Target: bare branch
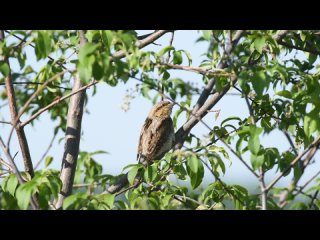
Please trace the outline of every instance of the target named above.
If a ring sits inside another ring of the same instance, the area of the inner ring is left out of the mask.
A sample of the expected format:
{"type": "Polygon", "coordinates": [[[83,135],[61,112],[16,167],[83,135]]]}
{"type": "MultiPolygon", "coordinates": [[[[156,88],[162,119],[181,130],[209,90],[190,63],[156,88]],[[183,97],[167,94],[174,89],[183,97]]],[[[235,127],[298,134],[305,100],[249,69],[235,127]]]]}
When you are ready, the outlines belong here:
{"type": "MultiPolygon", "coordinates": [[[[172,31],[171,36],[169,43],[169,46],[172,46],[173,45],[174,35],[174,31],[172,31]]],[[[166,63],[170,63],[169,62],[171,55],[171,51],[169,51],[168,54],[166,61],[166,63]]]]}
{"type": "Polygon", "coordinates": [[[283,132],[289,143],[296,156],[298,155],[298,153],[294,144],[290,136],[287,131],[283,131],[283,132]]]}
{"type": "Polygon", "coordinates": [[[233,76],[232,78],[231,76],[231,81],[227,85],[221,92],[217,92],[212,95],[202,106],[198,111],[197,110],[196,116],[191,116],[183,126],[179,128],[175,135],[176,142],[175,145],[175,149],[181,148],[185,139],[190,131],[199,121],[199,119],[202,119],[215,104],[225,95],[230,88],[231,85],[234,85],[237,80],[237,76],[233,76]]]}
{"type": "Polygon", "coordinates": [[[11,165],[3,160],[4,159],[0,158],[0,163],[5,166],[10,170],[8,171],[13,171],[13,169],[11,165]]]}
{"type": "Polygon", "coordinates": [[[303,47],[301,47],[290,44],[283,41],[278,41],[279,44],[288,48],[290,48],[306,52],[308,52],[315,55],[320,55],[320,51],[316,49],[309,46],[303,47]]]}
{"type": "MultiPolygon", "coordinates": [[[[160,30],[153,33],[142,40],[137,42],[136,45],[138,48],[142,48],[152,43],[159,38],[168,32],[172,32],[172,30],[160,30]]],[[[126,53],[125,51],[119,51],[115,53],[110,57],[110,61],[111,61],[115,58],[121,58],[125,57],[126,53]]]]}
{"type": "Polygon", "coordinates": [[[0,123],[11,125],[12,125],[12,123],[7,121],[0,121],[0,123]]]}
{"type": "MultiPolygon", "coordinates": [[[[9,135],[7,143],[8,148],[9,148],[12,135],[13,131],[16,126],[20,121],[20,118],[32,101],[39,93],[43,91],[43,90],[48,84],[56,79],[65,73],[65,71],[64,71],[55,75],[43,83],[43,85],[36,90],[29,98],[24,105],[19,111],[19,112],[15,118],[13,125],[9,134],[9,135]]],[[[22,127],[23,129],[23,127],[20,123],[20,127],[22,127]]]]}
{"type": "Polygon", "coordinates": [[[227,192],[237,200],[243,205],[245,206],[245,203],[241,200],[229,190],[228,186],[222,181],[219,177],[210,167],[203,159],[199,158],[202,163],[203,163],[213,176],[214,176],[215,180],[220,182],[222,186],[225,190],[227,192]]]}
{"type": "MultiPolygon", "coordinates": [[[[23,129],[19,124],[18,112],[16,102],[15,96],[15,92],[12,84],[12,80],[10,64],[8,58],[4,55],[4,60],[7,64],[9,68],[9,71],[8,76],[5,77],[6,88],[9,106],[11,118],[11,122],[12,124],[15,128],[17,135],[22,154],[25,169],[30,175],[32,178],[34,175],[34,171],[31,158],[28,144],[25,133],[23,129]]],[[[3,41],[5,36],[4,37],[4,32],[2,29],[0,32],[0,41],[3,41]]],[[[8,149],[8,153],[10,154],[10,150],[9,145],[7,145],[8,149]]]]}
{"type": "Polygon", "coordinates": [[[20,124],[22,125],[20,126],[24,126],[23,127],[28,124],[44,112],[48,110],[62,101],[71,97],[76,94],[86,90],[88,88],[98,83],[98,81],[94,81],[80,88],[75,91],[73,91],[69,94],[66,95],[62,97],[60,97],[55,100],[45,107],[39,110],[28,119],[20,124]]]}
{"type": "MultiPolygon", "coordinates": [[[[42,85],[44,84],[39,82],[25,81],[20,81],[18,82],[12,82],[13,85],[42,85]]],[[[71,88],[62,87],[57,85],[51,85],[54,87],[66,90],[71,90],[71,88]]],[[[0,85],[5,85],[5,83],[0,83],[0,85]]]]}
{"type": "Polygon", "coordinates": [[[217,139],[219,140],[234,154],[245,166],[255,177],[259,179],[260,177],[245,161],[241,156],[237,154],[238,153],[234,151],[223,139],[219,138],[217,139]]]}
{"type": "MultiPolygon", "coordinates": [[[[20,184],[23,184],[25,182],[15,163],[15,162],[10,153],[8,148],[5,145],[1,137],[0,138],[0,144],[2,149],[10,163],[11,171],[14,173],[18,180],[20,184]]],[[[40,208],[39,207],[36,199],[35,196],[31,196],[31,201],[30,201],[32,209],[36,210],[40,208]]]]}
{"type": "Polygon", "coordinates": [[[267,191],[273,187],[290,169],[295,166],[296,163],[306,154],[312,151],[313,151],[319,147],[320,141],[320,137],[317,138],[317,139],[313,141],[313,143],[309,145],[306,149],[293,160],[288,167],[275,178],[274,179],[265,189],[267,191]]]}
{"type": "MultiPolygon", "coordinates": [[[[227,65],[226,56],[230,55],[230,54],[244,33],[244,31],[242,30],[238,30],[235,34],[234,38],[233,38],[231,43],[227,48],[222,57],[222,58],[217,67],[218,69],[222,69],[226,67],[227,65]]],[[[215,80],[213,77],[208,83],[201,94],[195,106],[194,107],[193,112],[195,115],[208,98],[215,84],[215,80]]]]}
{"type": "Polygon", "coordinates": [[[222,69],[216,68],[210,68],[192,67],[184,66],[167,63],[160,63],[156,65],[159,66],[165,66],[171,69],[182,70],[193,72],[208,76],[231,76],[232,74],[233,73],[229,73],[222,69]]]}
{"type": "Polygon", "coordinates": [[[314,194],[309,205],[309,207],[311,210],[314,204],[315,199],[316,200],[318,193],[319,195],[319,190],[317,190],[314,194]]]}
{"type": "MultiPolygon", "coordinates": [[[[67,126],[65,138],[65,146],[62,163],[61,170],[60,178],[62,182],[62,188],[59,194],[58,199],[55,205],[56,209],[61,209],[64,199],[71,194],[77,162],[79,150],[80,143],[81,125],[83,113],[83,109],[86,91],[82,91],[77,94],[73,95],[70,99],[67,118],[67,126]]],[[[71,92],[77,92],[82,86],[82,85],[78,72],[74,78],[74,84],[71,92]]],[[[87,42],[84,29],[79,31],[80,37],[80,46],[84,46],[87,42]]]]}
{"type": "Polygon", "coordinates": [[[57,135],[58,134],[54,134],[47,148],[40,159],[35,165],[34,169],[36,170],[39,166],[42,161],[44,160],[52,146],[55,139],[57,135]]]}

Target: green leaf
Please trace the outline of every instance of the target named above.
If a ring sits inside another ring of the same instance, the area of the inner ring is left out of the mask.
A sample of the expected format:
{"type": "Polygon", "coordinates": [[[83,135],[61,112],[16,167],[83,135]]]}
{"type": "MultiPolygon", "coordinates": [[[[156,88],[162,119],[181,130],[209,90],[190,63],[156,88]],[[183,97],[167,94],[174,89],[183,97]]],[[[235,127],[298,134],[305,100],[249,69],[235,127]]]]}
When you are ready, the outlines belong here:
{"type": "Polygon", "coordinates": [[[316,108],[309,113],[304,116],[304,131],[308,138],[309,137],[315,132],[315,131],[320,130],[320,125],[319,110],[316,108]]]}
{"type": "Polygon", "coordinates": [[[31,197],[35,192],[37,189],[37,183],[34,178],[33,180],[30,181],[19,186],[16,191],[16,196],[18,205],[20,209],[25,210],[28,208],[30,201],[31,197]]]}
{"type": "Polygon", "coordinates": [[[161,57],[166,53],[169,51],[174,50],[176,49],[172,46],[166,46],[166,47],[162,49],[158,52],[158,56],[161,57]]]}
{"type": "Polygon", "coordinates": [[[141,166],[134,166],[128,173],[128,180],[130,185],[133,185],[135,178],[137,174],[138,170],[142,168],[141,166]]]}
{"type": "Polygon", "coordinates": [[[260,142],[259,135],[262,133],[263,129],[261,128],[259,128],[254,125],[250,125],[250,136],[248,144],[248,147],[252,154],[257,155],[260,149],[260,142]]]}
{"type": "Polygon", "coordinates": [[[93,54],[98,46],[99,45],[91,43],[87,43],[81,47],[79,51],[78,57],[80,62],[85,62],[88,55],[89,55],[93,54]]]}
{"type": "Polygon", "coordinates": [[[260,168],[263,164],[264,160],[264,155],[259,155],[251,154],[251,158],[250,158],[253,169],[256,170],[260,168]]]}
{"type": "Polygon", "coordinates": [[[251,82],[252,82],[252,84],[253,88],[259,97],[261,97],[265,88],[267,87],[267,83],[266,79],[265,70],[261,70],[254,72],[254,75],[251,82]]]}
{"type": "Polygon", "coordinates": [[[146,170],[144,172],[144,176],[145,180],[148,180],[146,181],[151,182],[156,179],[156,178],[158,174],[157,167],[154,163],[153,165],[148,166],[146,170]]]}
{"type": "Polygon", "coordinates": [[[211,39],[212,34],[212,30],[202,30],[203,38],[208,41],[211,39]]]}
{"type": "Polygon", "coordinates": [[[139,165],[141,169],[143,166],[142,164],[130,164],[126,166],[122,169],[122,172],[127,169],[133,167],[139,167],[139,165]]]}
{"type": "Polygon", "coordinates": [[[110,154],[106,151],[100,150],[93,152],[90,153],[91,156],[101,154],[110,154]]]}
{"type": "Polygon", "coordinates": [[[92,69],[92,74],[96,81],[97,80],[101,80],[103,77],[104,73],[104,69],[102,63],[100,63],[97,61],[96,60],[93,64],[92,69]]]}
{"type": "Polygon", "coordinates": [[[79,192],[78,192],[74,194],[69,196],[66,198],[65,199],[63,203],[63,209],[66,210],[78,210],[82,208],[85,204],[87,201],[87,197],[88,197],[87,193],[79,192]]]}
{"type": "Polygon", "coordinates": [[[302,174],[302,171],[299,165],[297,164],[296,164],[293,169],[294,171],[294,178],[297,182],[298,178],[299,180],[302,174]]]}
{"type": "Polygon", "coordinates": [[[47,156],[45,159],[45,168],[46,168],[52,163],[53,159],[53,157],[51,156],[47,156]]]}
{"type": "Polygon", "coordinates": [[[179,52],[183,52],[186,56],[188,60],[188,65],[189,67],[192,63],[192,57],[190,53],[185,50],[179,50],[179,52]]]}
{"type": "Polygon", "coordinates": [[[283,90],[278,92],[275,94],[289,99],[292,99],[292,93],[290,91],[286,90],[283,90]]]}
{"type": "Polygon", "coordinates": [[[202,163],[198,158],[196,155],[191,155],[193,156],[189,157],[186,163],[187,168],[187,172],[191,180],[191,184],[192,188],[193,189],[197,188],[201,183],[204,176],[204,168],[202,163]]]}
{"type": "Polygon", "coordinates": [[[10,174],[10,175],[7,182],[6,188],[9,193],[13,196],[15,195],[15,192],[18,185],[18,181],[17,177],[13,174],[10,174]]]}
{"type": "Polygon", "coordinates": [[[174,64],[178,64],[178,65],[182,63],[183,61],[183,60],[182,56],[181,51],[175,51],[173,55],[173,62],[174,64]]]}
{"type": "Polygon", "coordinates": [[[232,116],[232,117],[227,118],[222,121],[220,125],[222,127],[226,122],[230,121],[235,120],[239,121],[240,124],[242,122],[241,118],[240,118],[236,116],[232,116]]]}
{"type": "Polygon", "coordinates": [[[265,43],[266,40],[265,37],[259,37],[255,39],[254,44],[255,49],[261,54],[262,54],[263,47],[265,43]]]}
{"type": "Polygon", "coordinates": [[[116,194],[101,194],[97,196],[96,195],[96,199],[97,199],[101,202],[102,202],[108,206],[108,209],[112,209],[114,206],[114,202],[116,194]]]}
{"type": "Polygon", "coordinates": [[[0,74],[1,72],[3,76],[6,77],[8,76],[9,72],[10,71],[9,66],[6,62],[2,61],[0,61],[0,74]]]}
{"type": "Polygon", "coordinates": [[[182,180],[186,180],[186,177],[187,173],[184,167],[182,166],[184,165],[175,165],[173,169],[173,171],[177,177],[178,179],[182,180]]]}
{"type": "Polygon", "coordinates": [[[50,35],[49,36],[49,31],[39,30],[41,31],[37,31],[38,35],[35,39],[35,51],[37,59],[38,60],[46,58],[51,52],[52,51],[51,40],[52,39],[50,35]]]}
{"type": "Polygon", "coordinates": [[[92,74],[92,66],[95,61],[95,56],[91,55],[83,59],[83,62],[80,62],[77,67],[77,68],[79,75],[81,81],[85,84],[87,84],[91,78],[92,74]]]}

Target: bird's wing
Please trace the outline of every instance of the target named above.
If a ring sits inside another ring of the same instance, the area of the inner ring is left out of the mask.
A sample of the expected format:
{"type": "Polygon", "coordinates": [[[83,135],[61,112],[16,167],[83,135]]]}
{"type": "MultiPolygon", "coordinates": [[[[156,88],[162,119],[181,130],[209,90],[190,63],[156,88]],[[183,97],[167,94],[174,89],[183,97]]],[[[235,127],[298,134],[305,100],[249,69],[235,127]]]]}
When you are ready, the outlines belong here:
{"type": "Polygon", "coordinates": [[[173,127],[172,119],[168,118],[161,121],[155,122],[147,129],[146,130],[145,135],[142,140],[141,153],[143,155],[146,157],[147,161],[151,161],[159,158],[160,149],[162,151],[163,146],[168,139],[168,135],[173,127]]]}
{"type": "Polygon", "coordinates": [[[137,160],[139,160],[139,158],[142,152],[142,149],[145,136],[146,138],[146,133],[148,130],[152,122],[152,118],[151,120],[148,116],[145,120],[144,124],[141,130],[139,140],[137,155],[137,160]]]}

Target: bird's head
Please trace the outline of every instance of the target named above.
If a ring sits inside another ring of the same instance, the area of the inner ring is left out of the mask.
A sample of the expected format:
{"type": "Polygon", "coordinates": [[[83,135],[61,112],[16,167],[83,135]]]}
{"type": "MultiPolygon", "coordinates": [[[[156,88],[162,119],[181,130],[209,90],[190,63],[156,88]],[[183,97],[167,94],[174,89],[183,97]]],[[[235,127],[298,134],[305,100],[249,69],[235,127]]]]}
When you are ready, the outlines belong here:
{"type": "Polygon", "coordinates": [[[171,112],[174,104],[168,101],[162,101],[154,105],[150,112],[149,117],[165,118],[170,117],[171,112]]]}

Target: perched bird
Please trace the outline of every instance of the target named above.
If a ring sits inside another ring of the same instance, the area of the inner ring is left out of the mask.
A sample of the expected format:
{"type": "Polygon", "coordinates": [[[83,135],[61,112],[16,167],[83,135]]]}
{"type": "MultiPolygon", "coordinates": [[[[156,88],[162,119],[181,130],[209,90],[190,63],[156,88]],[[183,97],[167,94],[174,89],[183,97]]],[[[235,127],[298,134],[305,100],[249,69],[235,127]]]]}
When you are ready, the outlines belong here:
{"type": "Polygon", "coordinates": [[[138,161],[145,166],[149,165],[155,160],[159,160],[172,148],[175,141],[175,137],[173,123],[170,115],[174,104],[170,102],[166,101],[161,101],[153,106],[148,116],[145,121],[140,134],[137,156],[138,161]]]}

